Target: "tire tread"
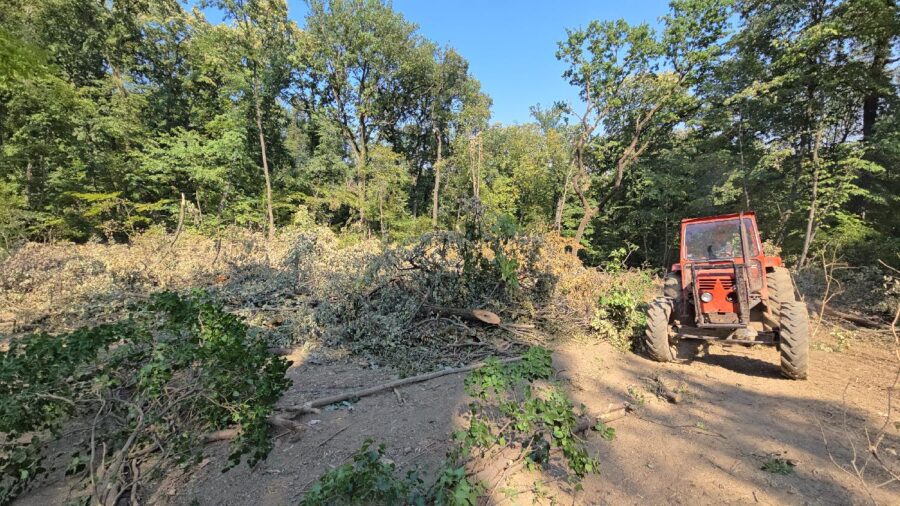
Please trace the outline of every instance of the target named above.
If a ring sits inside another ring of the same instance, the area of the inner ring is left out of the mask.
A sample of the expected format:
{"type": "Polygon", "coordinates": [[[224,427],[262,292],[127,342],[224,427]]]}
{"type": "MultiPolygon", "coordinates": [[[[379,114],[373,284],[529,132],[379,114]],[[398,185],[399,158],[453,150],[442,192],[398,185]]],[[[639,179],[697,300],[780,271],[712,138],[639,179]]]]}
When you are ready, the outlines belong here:
{"type": "Polygon", "coordinates": [[[788,378],[801,380],[807,378],[809,358],[809,322],[808,314],[805,304],[800,301],[788,301],[781,304],[780,319],[780,341],[779,346],[781,357],[781,366],[782,374],[788,378]]]}
{"type": "Polygon", "coordinates": [[[673,307],[672,301],[664,297],[655,299],[650,303],[647,312],[647,327],[644,334],[644,346],[649,356],[654,360],[661,362],[668,362],[674,360],[675,356],[672,345],[669,339],[669,331],[670,319],[673,307]]]}

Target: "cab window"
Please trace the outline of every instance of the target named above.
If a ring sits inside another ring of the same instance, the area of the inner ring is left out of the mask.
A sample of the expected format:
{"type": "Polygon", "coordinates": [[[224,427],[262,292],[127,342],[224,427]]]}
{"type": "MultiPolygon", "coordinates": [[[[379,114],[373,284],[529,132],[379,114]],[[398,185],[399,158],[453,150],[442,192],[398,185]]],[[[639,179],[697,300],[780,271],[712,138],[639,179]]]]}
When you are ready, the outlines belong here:
{"type": "MultiPolygon", "coordinates": [[[[685,227],[684,249],[686,258],[690,260],[705,260],[728,259],[741,257],[741,241],[738,225],[739,219],[732,219],[702,223],[692,223],[685,227]]],[[[744,217],[744,222],[750,255],[755,256],[760,255],[752,220],[744,217]]]]}

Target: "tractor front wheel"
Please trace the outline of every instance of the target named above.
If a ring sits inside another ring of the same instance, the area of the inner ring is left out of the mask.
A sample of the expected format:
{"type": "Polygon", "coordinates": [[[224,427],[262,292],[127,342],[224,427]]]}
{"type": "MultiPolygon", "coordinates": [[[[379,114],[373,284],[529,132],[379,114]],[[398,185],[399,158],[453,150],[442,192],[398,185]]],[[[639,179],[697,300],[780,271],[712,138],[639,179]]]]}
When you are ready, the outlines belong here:
{"type": "Polygon", "coordinates": [[[681,276],[679,272],[669,272],[664,278],[664,282],[663,293],[664,297],[671,299],[678,303],[682,300],[682,289],[681,276]]]}
{"type": "Polygon", "coordinates": [[[669,340],[670,318],[672,313],[673,305],[671,300],[666,298],[658,298],[650,302],[647,313],[647,326],[643,340],[645,348],[650,357],[655,360],[661,362],[668,362],[674,360],[676,354],[675,348],[669,340]]]}
{"type": "Polygon", "coordinates": [[[791,379],[802,380],[807,378],[809,355],[809,328],[807,307],[800,301],[782,301],[780,309],[780,337],[779,346],[781,357],[781,369],[784,376],[791,379]]]}

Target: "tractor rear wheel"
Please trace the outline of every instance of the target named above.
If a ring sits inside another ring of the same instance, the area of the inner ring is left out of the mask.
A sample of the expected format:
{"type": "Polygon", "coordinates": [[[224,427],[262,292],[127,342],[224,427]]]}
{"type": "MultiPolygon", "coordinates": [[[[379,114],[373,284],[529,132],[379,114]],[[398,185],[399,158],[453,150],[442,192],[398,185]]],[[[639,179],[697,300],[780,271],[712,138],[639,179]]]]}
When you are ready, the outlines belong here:
{"type": "Polygon", "coordinates": [[[668,362],[674,360],[676,354],[675,348],[669,340],[670,318],[672,313],[673,305],[670,299],[664,297],[655,299],[650,302],[647,312],[647,325],[643,342],[649,356],[654,360],[661,362],[668,362]]]}
{"type": "Polygon", "coordinates": [[[781,366],[782,374],[787,378],[800,380],[807,378],[809,355],[809,328],[807,307],[800,301],[786,301],[781,304],[780,313],[780,337],[779,346],[781,357],[781,366]]]}
{"type": "Polygon", "coordinates": [[[771,325],[778,328],[778,319],[780,312],[781,305],[786,302],[795,301],[794,288],[792,279],[789,270],[783,267],[774,267],[772,271],[766,273],[766,280],[768,296],[768,300],[766,304],[767,309],[766,313],[771,325]]]}

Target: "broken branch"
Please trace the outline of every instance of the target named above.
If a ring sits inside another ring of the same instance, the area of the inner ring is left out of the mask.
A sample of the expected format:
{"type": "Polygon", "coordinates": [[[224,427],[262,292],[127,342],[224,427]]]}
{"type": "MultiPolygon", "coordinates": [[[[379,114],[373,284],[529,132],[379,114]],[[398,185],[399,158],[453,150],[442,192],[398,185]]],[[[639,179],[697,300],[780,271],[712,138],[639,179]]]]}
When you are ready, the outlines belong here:
{"type": "MultiPolygon", "coordinates": [[[[480,362],[462,367],[442,370],[397,380],[372,387],[338,394],[318,399],[299,405],[289,406],[283,410],[297,414],[317,412],[318,408],[352,399],[365,397],[388,390],[437,378],[443,376],[471,371],[486,366],[486,362],[480,362]]],[[[513,357],[500,360],[500,363],[510,363],[520,361],[523,357],[513,357]]]]}

